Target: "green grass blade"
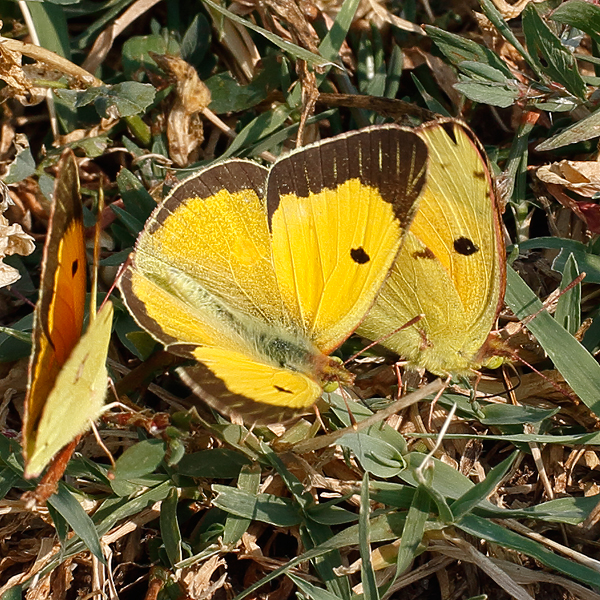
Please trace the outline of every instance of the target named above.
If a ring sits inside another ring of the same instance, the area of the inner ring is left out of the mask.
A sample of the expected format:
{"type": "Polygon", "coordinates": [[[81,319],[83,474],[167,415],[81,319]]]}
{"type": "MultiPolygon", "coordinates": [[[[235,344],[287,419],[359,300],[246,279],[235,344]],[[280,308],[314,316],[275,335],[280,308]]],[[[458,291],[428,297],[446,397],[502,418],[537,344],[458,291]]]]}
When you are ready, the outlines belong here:
{"type": "Polygon", "coordinates": [[[65,485],[61,482],[58,487],[57,493],[51,496],[48,502],[65,520],[89,550],[104,564],[105,560],[100,543],[100,537],[96,528],[92,520],[84,510],[81,505],[65,485]]]}
{"type": "MultiPolygon", "coordinates": [[[[600,416],[600,366],[584,347],[543,309],[527,326],[547,353],[559,371],[570,386],[591,411],[600,416]]],[[[505,299],[507,304],[520,320],[541,310],[543,306],[541,302],[515,271],[510,266],[507,271],[507,287],[505,299]]]]}
{"type": "Polygon", "coordinates": [[[365,472],[362,482],[360,498],[361,497],[359,517],[359,547],[361,559],[361,574],[364,600],[379,600],[379,593],[376,582],[375,575],[371,558],[370,525],[370,520],[369,473],[365,472]]]}

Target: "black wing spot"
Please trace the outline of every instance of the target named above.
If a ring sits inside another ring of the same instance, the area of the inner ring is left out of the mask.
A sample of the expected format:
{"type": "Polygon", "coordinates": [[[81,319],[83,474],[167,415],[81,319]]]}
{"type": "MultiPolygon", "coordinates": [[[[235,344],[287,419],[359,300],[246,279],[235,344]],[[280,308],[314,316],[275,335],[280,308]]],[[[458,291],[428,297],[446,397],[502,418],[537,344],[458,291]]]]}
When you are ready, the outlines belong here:
{"type": "Polygon", "coordinates": [[[415,251],[412,256],[416,259],[421,258],[430,260],[435,259],[434,253],[427,247],[420,251],[415,251]]]}
{"type": "Polygon", "coordinates": [[[460,254],[467,256],[471,255],[479,251],[479,248],[475,245],[473,241],[468,238],[464,237],[460,237],[454,241],[454,249],[460,254]]]}
{"type": "Polygon", "coordinates": [[[279,386],[275,385],[274,388],[279,392],[284,393],[293,394],[293,391],[289,390],[279,386]]]}
{"type": "Polygon", "coordinates": [[[483,180],[487,178],[487,174],[482,170],[474,170],[473,173],[474,178],[477,179],[483,180]]]}
{"type": "Polygon", "coordinates": [[[72,266],[72,277],[74,277],[77,272],[79,267],[79,263],[78,259],[77,259],[73,261],[72,266]]]}
{"type": "Polygon", "coordinates": [[[355,249],[355,248],[351,249],[350,254],[353,261],[359,264],[364,264],[370,261],[370,257],[365,250],[361,247],[360,247],[355,249]]]}

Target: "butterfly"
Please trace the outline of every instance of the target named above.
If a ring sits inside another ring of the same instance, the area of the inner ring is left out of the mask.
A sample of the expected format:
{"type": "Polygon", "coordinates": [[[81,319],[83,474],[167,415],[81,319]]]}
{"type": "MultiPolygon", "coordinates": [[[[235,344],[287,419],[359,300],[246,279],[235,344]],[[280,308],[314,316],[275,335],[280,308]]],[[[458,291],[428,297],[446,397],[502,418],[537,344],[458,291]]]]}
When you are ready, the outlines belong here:
{"type": "Polygon", "coordinates": [[[246,422],[278,422],[309,409],[325,390],[354,379],[330,353],[352,333],[364,317],[391,268],[424,187],[427,158],[426,143],[413,132],[395,125],[382,125],[338,136],[297,150],[277,160],[270,169],[246,160],[231,160],[206,168],[175,187],[147,221],[119,285],[126,305],[138,323],[171,352],[195,362],[178,370],[181,377],[202,400],[226,415],[240,414],[246,422]]]}
{"type": "Polygon", "coordinates": [[[30,362],[23,428],[23,446],[26,464],[25,473],[27,477],[37,476],[60,449],[88,429],[90,421],[95,420],[102,411],[107,388],[106,360],[112,325],[112,304],[107,302],[82,337],[85,310],[87,261],[85,246],[85,236],[77,166],[73,153],[68,149],[60,158],[47,239],[44,248],[39,298],[34,312],[33,347],[30,362]]]}
{"type": "Polygon", "coordinates": [[[374,306],[358,330],[359,334],[371,340],[382,340],[382,344],[408,360],[408,367],[425,369],[439,376],[468,375],[482,366],[498,367],[503,358],[494,355],[496,343],[494,336],[490,334],[502,305],[506,278],[505,250],[502,236],[500,214],[485,153],[472,132],[458,120],[446,119],[427,124],[415,131],[427,145],[429,156],[426,188],[421,199],[417,213],[393,268],[374,306]],[[386,335],[420,315],[417,322],[385,339],[386,335]]]}

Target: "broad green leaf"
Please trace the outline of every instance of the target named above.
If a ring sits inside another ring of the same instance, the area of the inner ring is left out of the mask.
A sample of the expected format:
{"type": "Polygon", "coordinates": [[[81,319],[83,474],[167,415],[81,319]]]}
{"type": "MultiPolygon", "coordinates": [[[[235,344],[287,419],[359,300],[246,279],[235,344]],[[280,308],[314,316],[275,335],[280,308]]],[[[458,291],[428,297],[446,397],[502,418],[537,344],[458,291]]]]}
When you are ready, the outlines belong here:
{"type": "Polygon", "coordinates": [[[473,101],[503,108],[511,107],[519,97],[521,92],[509,82],[502,83],[479,81],[463,76],[459,76],[459,82],[453,86],[468,98],[473,101]]]}
{"type": "Polygon", "coordinates": [[[17,146],[17,153],[15,157],[8,167],[7,173],[3,176],[2,181],[6,184],[13,184],[21,181],[32,175],[36,172],[36,164],[30,149],[29,146],[23,147],[17,146]]]}
{"type": "Polygon", "coordinates": [[[162,503],[160,513],[160,530],[166,553],[172,567],[182,560],[182,549],[181,545],[182,541],[181,533],[177,517],[178,496],[177,489],[173,488],[162,503]]]}
{"type": "Polygon", "coordinates": [[[357,433],[347,433],[338,440],[337,444],[352,450],[362,467],[367,471],[378,477],[387,478],[393,477],[405,468],[405,462],[403,457],[397,449],[384,441],[372,436],[361,432],[357,433]]]}
{"type": "Polygon", "coordinates": [[[559,412],[560,408],[550,409],[546,410],[529,406],[520,406],[497,404],[491,404],[481,407],[481,411],[485,416],[479,420],[481,423],[487,425],[518,425],[528,423],[538,423],[553,416],[559,412]]]}
{"type": "Polygon", "coordinates": [[[274,526],[289,527],[300,524],[302,520],[297,508],[291,500],[278,497],[271,494],[251,494],[238,489],[213,483],[212,489],[217,494],[213,501],[213,505],[227,512],[243,518],[260,521],[274,526]]]}
{"type": "Polygon", "coordinates": [[[560,288],[563,293],[559,298],[557,304],[554,317],[556,321],[564,327],[571,335],[575,335],[581,324],[581,283],[580,283],[568,290],[564,291],[580,274],[577,262],[571,253],[567,259],[562,271],[563,275],[560,288]]]}
{"type": "Polygon", "coordinates": [[[548,17],[555,21],[566,24],[585,32],[589,35],[598,43],[600,43],[600,6],[584,0],[570,0],[559,5],[548,17]]]}
{"type": "Polygon", "coordinates": [[[508,67],[500,57],[486,47],[464,37],[449,32],[431,25],[425,25],[424,28],[427,34],[441,51],[456,67],[461,68],[465,62],[469,62],[486,65],[502,73],[505,78],[513,79],[513,75],[508,67]]]}
{"type": "Polygon", "coordinates": [[[100,543],[100,538],[92,520],[84,510],[79,502],[69,490],[64,483],[59,482],[57,493],[51,496],[48,502],[65,520],[92,553],[104,564],[105,560],[100,543]]]}
{"type": "Polygon", "coordinates": [[[580,75],[576,61],[571,53],[548,27],[541,18],[533,4],[528,4],[522,14],[522,20],[523,30],[530,55],[537,65],[539,70],[543,72],[553,81],[562,85],[572,94],[583,100],[586,96],[587,88],[580,75]]]}
{"type": "MultiPolygon", "coordinates": [[[[223,544],[227,546],[234,546],[248,529],[252,523],[251,519],[238,516],[231,513],[227,515],[223,533],[223,544]]],[[[237,485],[239,489],[251,495],[257,496],[260,488],[261,468],[257,463],[247,465],[243,465],[240,471],[237,485]]]]}
{"type": "MultiPolygon", "coordinates": [[[[120,194],[127,212],[135,218],[135,222],[143,225],[157,205],[155,201],[140,181],[132,172],[123,167],[118,174],[116,179],[120,194]]],[[[141,230],[134,228],[136,234],[141,230]]]]}
{"type": "Polygon", "coordinates": [[[596,109],[591,115],[577,122],[566,129],[542,142],[535,147],[535,151],[547,151],[554,150],[561,147],[587,140],[593,139],[600,136],[600,110],[596,109]]]}
{"type": "Polygon", "coordinates": [[[247,457],[240,453],[227,448],[217,448],[186,454],[178,464],[178,472],[183,475],[200,478],[215,479],[226,479],[238,477],[242,468],[248,466],[252,463],[247,457]]]}
{"type": "Polygon", "coordinates": [[[162,440],[152,439],[140,441],[134,445],[126,449],[121,456],[117,459],[114,474],[115,480],[129,480],[140,477],[154,472],[164,458],[166,450],[166,445],[162,440]]]}
{"type": "Polygon", "coordinates": [[[166,55],[177,56],[180,51],[179,45],[170,35],[167,39],[164,35],[155,34],[143,36],[134,36],[130,37],[124,41],[122,49],[122,59],[124,74],[128,79],[135,80],[140,72],[148,71],[158,72],[159,70],[155,62],[152,58],[149,53],[153,52],[159,55],[166,55]]]}

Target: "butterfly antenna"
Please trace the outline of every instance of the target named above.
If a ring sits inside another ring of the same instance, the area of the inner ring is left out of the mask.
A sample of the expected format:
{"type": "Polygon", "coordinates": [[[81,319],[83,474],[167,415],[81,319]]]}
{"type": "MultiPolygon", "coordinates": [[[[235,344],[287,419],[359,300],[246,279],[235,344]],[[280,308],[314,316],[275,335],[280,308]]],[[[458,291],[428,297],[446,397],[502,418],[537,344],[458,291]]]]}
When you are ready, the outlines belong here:
{"type": "MultiPolygon", "coordinates": [[[[563,395],[567,398],[576,403],[580,401],[575,395],[564,389],[556,383],[552,381],[532,365],[526,361],[515,352],[513,351],[510,353],[514,360],[518,361],[529,368],[538,375],[545,381],[551,385],[555,390],[563,395]]],[[[517,388],[515,387],[513,390],[517,388]]]]}
{"type": "Polygon", "coordinates": [[[556,297],[552,299],[549,303],[547,298],[542,307],[534,313],[526,317],[520,321],[521,327],[511,334],[507,339],[514,337],[518,333],[532,321],[543,312],[548,310],[549,305],[577,285],[581,283],[586,276],[586,272],[582,272],[581,274],[556,294],[556,297]]]}
{"type": "Polygon", "coordinates": [[[403,325],[375,341],[366,346],[346,360],[343,364],[344,367],[349,363],[354,360],[359,356],[373,347],[384,342],[391,337],[397,333],[415,324],[424,318],[425,314],[420,314],[413,318],[403,325]]]}
{"type": "MultiPolygon", "coordinates": [[[[505,350],[507,351],[512,359],[521,363],[529,368],[549,384],[557,391],[572,401],[577,402],[579,401],[577,397],[554,382],[547,377],[532,365],[526,361],[506,344],[505,350]]],[[[528,316],[521,320],[519,328],[507,337],[505,341],[507,341],[518,333],[540,314],[544,311],[548,309],[549,303],[547,298],[542,307],[533,314],[528,316]]],[[[577,285],[581,283],[586,276],[586,272],[583,272],[560,291],[552,301],[556,300],[577,285]]],[[[515,373],[519,379],[518,384],[504,392],[509,394],[518,388],[521,383],[518,373],[515,368],[515,373]]],[[[503,371],[503,377],[506,385],[506,379],[503,371]]]]}
{"type": "Polygon", "coordinates": [[[27,298],[13,286],[10,286],[10,293],[11,293],[15,296],[22,302],[30,306],[30,307],[35,309],[36,304],[27,298]]]}
{"type": "MultiPolygon", "coordinates": [[[[339,385],[339,389],[341,397],[344,401],[348,414],[351,423],[351,427],[355,430],[357,426],[357,422],[352,412],[348,403],[348,396],[347,392],[343,386],[339,385]]],[[[364,399],[357,393],[357,394],[364,405],[364,399]]],[[[339,384],[339,380],[338,383],[339,384]]]]}
{"type": "Polygon", "coordinates": [[[315,413],[316,418],[318,421],[323,431],[326,432],[328,431],[326,426],[322,418],[321,413],[316,403],[313,405],[313,409],[315,413]]]}

